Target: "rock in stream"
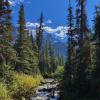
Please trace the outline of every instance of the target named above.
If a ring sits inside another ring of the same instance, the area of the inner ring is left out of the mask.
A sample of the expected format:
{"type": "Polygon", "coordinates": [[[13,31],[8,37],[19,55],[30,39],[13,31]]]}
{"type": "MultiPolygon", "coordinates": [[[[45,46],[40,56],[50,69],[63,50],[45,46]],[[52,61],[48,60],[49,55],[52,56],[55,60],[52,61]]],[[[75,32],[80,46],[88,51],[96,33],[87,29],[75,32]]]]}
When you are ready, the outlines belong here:
{"type": "Polygon", "coordinates": [[[59,94],[58,83],[53,80],[55,79],[45,79],[41,82],[42,84],[37,88],[36,95],[30,98],[30,100],[61,100],[59,98],[59,94]]]}

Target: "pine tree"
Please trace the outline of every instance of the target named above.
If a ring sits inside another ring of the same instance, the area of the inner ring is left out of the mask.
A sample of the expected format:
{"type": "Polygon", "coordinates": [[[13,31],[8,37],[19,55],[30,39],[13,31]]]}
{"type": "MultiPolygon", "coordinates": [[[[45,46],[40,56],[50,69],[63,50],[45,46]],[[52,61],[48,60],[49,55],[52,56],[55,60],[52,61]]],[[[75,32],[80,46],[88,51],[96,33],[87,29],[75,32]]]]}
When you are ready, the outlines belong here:
{"type": "Polygon", "coordinates": [[[48,75],[49,74],[51,73],[50,68],[51,70],[50,61],[50,52],[49,47],[49,43],[46,39],[45,50],[45,71],[48,75]]]}
{"type": "Polygon", "coordinates": [[[9,71],[11,68],[11,66],[15,67],[13,65],[15,64],[16,60],[16,52],[13,48],[12,42],[13,38],[12,40],[12,33],[11,35],[13,27],[11,21],[11,13],[12,11],[9,3],[8,0],[0,0],[0,76],[5,78],[6,80],[7,75],[4,75],[8,73],[6,71],[10,72],[9,71]]]}
{"type": "Polygon", "coordinates": [[[5,64],[8,64],[12,62],[13,59],[14,61],[14,58],[16,55],[14,50],[13,49],[12,42],[11,44],[12,40],[12,36],[11,32],[12,34],[12,29],[13,27],[11,21],[11,14],[10,16],[11,12],[10,5],[8,1],[9,0],[4,1],[6,0],[1,0],[0,5],[1,3],[0,8],[0,42],[1,46],[0,44],[1,48],[0,50],[1,52],[1,56],[3,56],[5,60],[4,59],[5,64]],[[13,55],[14,56],[11,55],[12,53],[13,55]]]}
{"type": "Polygon", "coordinates": [[[93,76],[92,87],[92,94],[93,92],[92,96],[93,100],[99,99],[98,100],[100,99],[100,94],[99,96],[100,90],[99,86],[100,82],[100,32],[99,34],[100,30],[100,6],[98,6],[96,7],[96,11],[95,24],[95,38],[96,36],[94,43],[95,41],[96,53],[96,57],[95,62],[96,62],[94,66],[93,76]]]}
{"type": "Polygon", "coordinates": [[[60,51],[58,47],[58,51],[57,60],[57,64],[60,65],[61,64],[60,59],[60,51]]]}
{"type": "Polygon", "coordinates": [[[91,70],[90,66],[91,68],[90,64],[91,66],[90,46],[90,33],[87,27],[87,18],[85,10],[85,5],[86,1],[84,0],[77,0],[77,11],[76,9],[77,13],[77,27],[78,27],[77,31],[79,35],[78,36],[79,40],[78,38],[78,47],[79,45],[78,52],[79,50],[78,57],[78,62],[76,70],[77,68],[76,79],[75,83],[76,82],[75,84],[77,89],[76,88],[77,93],[76,91],[78,97],[76,97],[80,99],[82,98],[86,98],[88,95],[86,91],[88,91],[90,89],[90,85],[88,84],[90,84],[89,79],[90,81],[89,77],[90,79],[90,68],[91,70]]]}
{"type": "Polygon", "coordinates": [[[74,68],[73,63],[73,58],[74,54],[73,56],[74,51],[73,53],[74,48],[73,41],[73,23],[74,25],[73,20],[73,14],[70,0],[69,0],[68,15],[68,19],[67,17],[68,22],[69,23],[67,23],[69,28],[68,33],[68,48],[67,52],[68,50],[67,55],[67,60],[65,65],[65,69],[63,79],[61,85],[61,96],[62,100],[68,100],[66,99],[73,100],[74,99],[73,94],[72,86],[73,80],[73,66],[74,68]]]}
{"type": "Polygon", "coordinates": [[[15,44],[15,46],[17,53],[18,58],[19,58],[16,66],[16,70],[20,72],[24,72],[24,73],[33,75],[37,73],[37,69],[38,59],[37,59],[35,54],[33,50],[33,41],[34,40],[30,39],[28,30],[27,30],[25,21],[24,6],[25,5],[21,4],[19,14],[19,18],[18,25],[19,23],[18,32],[19,32],[17,40],[15,44]]]}
{"type": "Polygon", "coordinates": [[[35,74],[33,75],[38,74],[40,73],[38,65],[39,62],[38,57],[38,52],[36,42],[34,39],[32,34],[30,35],[29,33],[28,37],[29,35],[29,43],[28,43],[30,46],[30,51],[29,56],[30,54],[29,60],[30,58],[29,63],[31,64],[32,70],[32,74],[35,74]]]}
{"type": "Polygon", "coordinates": [[[43,25],[44,17],[43,19],[43,14],[42,12],[39,20],[39,26],[40,27],[36,26],[36,39],[38,50],[38,54],[39,64],[39,68],[41,72],[42,70],[42,57],[41,59],[42,55],[41,56],[42,52],[42,44],[43,30],[43,25]]]}
{"type": "Polygon", "coordinates": [[[43,15],[42,12],[39,20],[39,26],[40,27],[36,26],[36,36],[37,38],[36,37],[37,40],[38,51],[39,50],[38,52],[40,53],[42,48],[42,42],[43,30],[43,23],[44,17],[43,19],[43,15]]]}
{"type": "Polygon", "coordinates": [[[33,49],[38,55],[38,49],[36,41],[32,34],[32,33],[31,31],[30,39],[32,43],[33,49]]]}
{"type": "Polygon", "coordinates": [[[54,48],[51,44],[50,42],[49,44],[50,56],[50,63],[51,69],[51,73],[54,73],[57,68],[56,60],[55,56],[55,52],[54,48]]]}
{"type": "Polygon", "coordinates": [[[63,55],[62,54],[61,61],[61,65],[64,66],[65,60],[63,55]]]}

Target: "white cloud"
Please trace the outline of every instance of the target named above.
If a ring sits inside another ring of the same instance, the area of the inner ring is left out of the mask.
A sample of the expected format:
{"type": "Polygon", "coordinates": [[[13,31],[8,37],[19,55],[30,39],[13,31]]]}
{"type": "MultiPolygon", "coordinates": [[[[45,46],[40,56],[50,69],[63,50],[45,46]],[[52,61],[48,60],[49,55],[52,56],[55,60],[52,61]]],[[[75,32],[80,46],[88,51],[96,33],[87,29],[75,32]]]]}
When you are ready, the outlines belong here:
{"type": "Polygon", "coordinates": [[[48,20],[44,23],[51,24],[53,22],[50,20],[48,20]]]}
{"type": "MultiPolygon", "coordinates": [[[[24,0],[8,0],[11,6],[15,6],[17,4],[21,4],[19,3],[24,2],[24,0]]],[[[28,1],[27,3],[29,3],[28,1]]]]}
{"type": "Polygon", "coordinates": [[[39,23],[37,23],[27,22],[26,25],[28,27],[29,27],[33,28],[31,27],[36,28],[36,26],[39,26],[39,23]]]}
{"type": "Polygon", "coordinates": [[[15,5],[15,1],[13,0],[9,0],[9,3],[11,6],[15,5]]]}
{"type": "MultiPolygon", "coordinates": [[[[44,29],[45,33],[47,33],[57,37],[63,39],[66,37],[66,34],[68,30],[68,27],[64,26],[59,26],[55,28],[53,28],[49,26],[48,27],[45,23],[44,25],[44,29]]],[[[28,28],[31,28],[32,32],[35,33],[35,30],[36,26],[39,26],[39,23],[37,23],[27,22],[26,25],[28,28]]]]}
{"type": "Polygon", "coordinates": [[[45,25],[44,30],[48,33],[53,33],[57,32],[57,28],[53,29],[52,27],[46,26],[45,25]]]}
{"type": "Polygon", "coordinates": [[[44,29],[47,33],[54,34],[59,37],[61,38],[65,38],[66,36],[67,30],[68,32],[68,27],[63,26],[59,26],[55,28],[50,27],[46,26],[45,25],[44,29]]]}

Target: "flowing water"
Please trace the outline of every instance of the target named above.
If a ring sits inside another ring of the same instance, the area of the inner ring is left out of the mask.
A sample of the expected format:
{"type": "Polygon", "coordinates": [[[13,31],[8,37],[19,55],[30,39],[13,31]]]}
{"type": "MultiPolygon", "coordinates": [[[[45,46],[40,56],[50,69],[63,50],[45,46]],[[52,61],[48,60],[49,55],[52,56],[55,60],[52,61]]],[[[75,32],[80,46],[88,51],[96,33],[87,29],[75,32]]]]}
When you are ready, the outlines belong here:
{"type": "Polygon", "coordinates": [[[37,88],[36,95],[30,98],[32,100],[60,100],[59,97],[59,93],[58,84],[56,81],[55,83],[53,79],[45,79],[39,87],[37,88]]]}

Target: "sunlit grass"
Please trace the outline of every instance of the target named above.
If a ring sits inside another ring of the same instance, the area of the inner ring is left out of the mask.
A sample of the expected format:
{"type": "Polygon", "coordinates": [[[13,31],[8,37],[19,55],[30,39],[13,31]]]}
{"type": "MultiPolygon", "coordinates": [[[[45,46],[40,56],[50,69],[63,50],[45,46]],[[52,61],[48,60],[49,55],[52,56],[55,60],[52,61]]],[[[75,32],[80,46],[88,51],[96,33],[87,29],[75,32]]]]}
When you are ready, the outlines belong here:
{"type": "Polygon", "coordinates": [[[29,96],[33,94],[35,90],[39,85],[42,79],[43,78],[39,75],[33,76],[35,77],[21,73],[17,73],[15,74],[14,74],[13,78],[14,76],[14,78],[12,82],[12,85],[11,83],[9,87],[10,91],[10,92],[13,98],[30,97],[29,96]]]}
{"type": "Polygon", "coordinates": [[[3,83],[0,83],[0,100],[11,100],[9,94],[9,93],[6,87],[3,83]]]}

